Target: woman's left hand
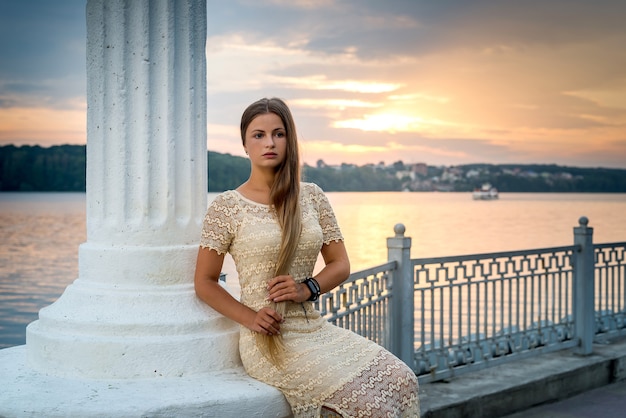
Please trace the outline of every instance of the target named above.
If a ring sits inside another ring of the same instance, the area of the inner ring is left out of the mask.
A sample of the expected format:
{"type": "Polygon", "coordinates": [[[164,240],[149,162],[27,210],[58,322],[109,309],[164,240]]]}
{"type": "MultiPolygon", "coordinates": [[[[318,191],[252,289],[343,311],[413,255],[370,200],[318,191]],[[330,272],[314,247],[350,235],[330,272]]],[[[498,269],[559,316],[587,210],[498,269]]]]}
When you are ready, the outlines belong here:
{"type": "Polygon", "coordinates": [[[310,291],[306,285],[301,283],[296,282],[294,278],[290,275],[282,275],[274,278],[268,284],[268,293],[269,291],[268,299],[275,302],[290,301],[296,302],[298,303],[306,301],[310,296],[310,291]]]}

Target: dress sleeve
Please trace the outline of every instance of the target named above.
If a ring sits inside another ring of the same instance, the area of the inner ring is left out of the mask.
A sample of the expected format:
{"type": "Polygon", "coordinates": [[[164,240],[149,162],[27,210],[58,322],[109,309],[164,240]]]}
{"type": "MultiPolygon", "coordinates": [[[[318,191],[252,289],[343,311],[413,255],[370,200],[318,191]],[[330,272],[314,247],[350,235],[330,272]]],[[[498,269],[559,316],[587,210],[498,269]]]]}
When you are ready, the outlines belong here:
{"type": "Polygon", "coordinates": [[[332,241],[343,241],[343,237],[335,216],[334,212],[327,197],[320,187],[312,183],[313,189],[313,194],[318,207],[319,221],[323,234],[323,240],[324,244],[328,244],[332,241]]]}
{"type": "Polygon", "coordinates": [[[201,247],[215,250],[220,254],[224,254],[228,252],[233,239],[235,230],[234,225],[235,222],[233,216],[234,212],[233,207],[234,203],[223,194],[217,196],[209,206],[203,222],[200,244],[201,247]]]}

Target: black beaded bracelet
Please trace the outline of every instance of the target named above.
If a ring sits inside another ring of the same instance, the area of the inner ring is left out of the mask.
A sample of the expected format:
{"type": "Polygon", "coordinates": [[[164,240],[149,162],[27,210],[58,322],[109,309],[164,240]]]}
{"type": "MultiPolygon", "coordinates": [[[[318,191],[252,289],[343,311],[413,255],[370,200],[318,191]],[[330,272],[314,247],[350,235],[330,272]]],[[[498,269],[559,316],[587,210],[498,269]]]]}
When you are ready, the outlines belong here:
{"type": "Polygon", "coordinates": [[[307,278],[302,282],[310,289],[311,295],[308,299],[308,301],[317,301],[321,293],[321,289],[318,283],[314,278],[311,277],[307,278]]]}

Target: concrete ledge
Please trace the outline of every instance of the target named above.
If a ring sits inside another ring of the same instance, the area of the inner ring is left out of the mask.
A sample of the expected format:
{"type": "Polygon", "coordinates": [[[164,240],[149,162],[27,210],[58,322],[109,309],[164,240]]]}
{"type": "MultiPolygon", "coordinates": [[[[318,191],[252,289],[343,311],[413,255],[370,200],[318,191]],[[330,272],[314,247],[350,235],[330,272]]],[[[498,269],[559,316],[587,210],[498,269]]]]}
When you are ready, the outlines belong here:
{"type": "Polygon", "coordinates": [[[213,374],[201,374],[188,377],[104,380],[62,378],[39,373],[29,368],[26,363],[26,345],[0,350],[0,418],[39,417],[109,417],[113,418],[152,417],[247,417],[263,418],[268,417],[282,418],[291,417],[291,410],[283,395],[276,389],[251,378],[241,368],[217,372],[213,374]]]}
{"type": "Polygon", "coordinates": [[[448,381],[424,384],[420,388],[422,418],[493,417],[499,417],[521,411],[537,405],[564,399],[586,391],[618,381],[626,379],[626,339],[622,338],[603,344],[594,344],[594,354],[587,356],[579,356],[568,350],[545,354],[535,358],[523,359],[515,363],[502,365],[453,378],[448,381]]]}

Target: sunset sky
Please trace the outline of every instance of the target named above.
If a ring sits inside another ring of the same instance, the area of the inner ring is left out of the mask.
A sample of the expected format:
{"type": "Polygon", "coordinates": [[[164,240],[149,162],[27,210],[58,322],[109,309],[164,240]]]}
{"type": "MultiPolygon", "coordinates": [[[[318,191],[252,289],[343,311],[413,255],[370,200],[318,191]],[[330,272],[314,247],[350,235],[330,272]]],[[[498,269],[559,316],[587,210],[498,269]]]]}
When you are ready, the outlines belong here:
{"type": "MultiPolygon", "coordinates": [[[[303,159],[311,165],[321,158],[327,163],[423,162],[433,166],[473,163],[553,163],[561,165],[626,168],[626,2],[622,0],[384,0],[209,0],[207,52],[208,80],[208,150],[244,156],[237,129],[242,111],[250,102],[265,96],[283,97],[291,106],[297,123],[303,159]]],[[[33,145],[84,144],[86,140],[85,0],[0,0],[0,144],[33,145]]]]}

